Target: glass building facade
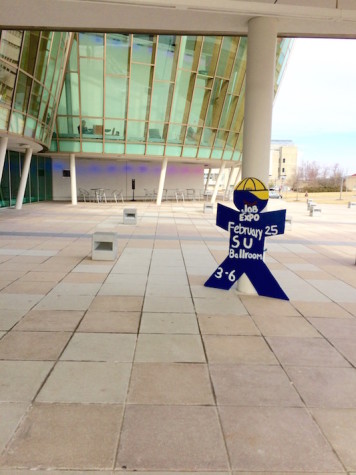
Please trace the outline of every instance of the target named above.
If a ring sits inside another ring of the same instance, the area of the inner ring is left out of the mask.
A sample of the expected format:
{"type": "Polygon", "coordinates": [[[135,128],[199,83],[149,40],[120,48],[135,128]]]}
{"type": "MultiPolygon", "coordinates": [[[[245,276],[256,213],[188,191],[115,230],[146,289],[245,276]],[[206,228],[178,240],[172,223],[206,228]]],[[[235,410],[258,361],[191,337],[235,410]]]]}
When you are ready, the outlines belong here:
{"type": "Polygon", "coordinates": [[[0,132],[2,130],[31,139],[40,144],[46,149],[50,145],[56,112],[62,87],[67,55],[69,50],[71,33],[28,31],[14,31],[2,30],[0,40],[0,132]]]}
{"type": "MultiPolygon", "coordinates": [[[[79,33],[74,36],[57,115],[51,150],[55,152],[71,152],[90,155],[90,153],[119,156],[188,158],[237,161],[241,159],[247,41],[247,37],[197,36],[79,33]]],[[[290,40],[278,40],[276,78],[277,89],[290,48],[290,40]]]]}
{"type": "MultiPolygon", "coordinates": [[[[27,203],[52,200],[52,162],[51,158],[40,155],[34,155],[33,154],[23,202],[27,203]]],[[[7,151],[5,159],[0,189],[0,207],[7,207],[15,205],[24,162],[24,153],[13,151],[7,151]]]]}
{"type": "MultiPolygon", "coordinates": [[[[213,166],[226,161],[235,164],[241,160],[243,147],[244,99],[246,63],[248,38],[238,36],[187,36],[119,33],[74,33],[62,32],[1,30],[0,35],[0,137],[7,136],[9,141],[1,184],[0,206],[8,206],[14,203],[22,170],[23,154],[17,151],[26,144],[35,145],[34,152],[41,151],[44,155],[33,155],[24,201],[29,202],[51,198],[51,173],[50,156],[67,157],[71,153],[83,158],[103,159],[107,158],[148,160],[166,157],[175,162],[193,161],[202,164],[207,161],[213,166]]],[[[275,91],[277,91],[292,44],[292,39],[277,39],[275,91]]]]}

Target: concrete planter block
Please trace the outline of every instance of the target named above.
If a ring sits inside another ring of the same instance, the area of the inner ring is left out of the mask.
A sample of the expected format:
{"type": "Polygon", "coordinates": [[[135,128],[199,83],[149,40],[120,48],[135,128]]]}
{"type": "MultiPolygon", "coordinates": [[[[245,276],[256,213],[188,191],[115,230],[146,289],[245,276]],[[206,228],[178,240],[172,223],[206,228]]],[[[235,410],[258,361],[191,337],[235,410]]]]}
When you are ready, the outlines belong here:
{"type": "Polygon", "coordinates": [[[123,211],[123,224],[136,224],[137,222],[137,209],[135,208],[125,208],[123,211]]]}
{"type": "Polygon", "coordinates": [[[213,213],[214,209],[214,204],[212,203],[205,202],[204,205],[204,213],[213,213]]]}
{"type": "Polygon", "coordinates": [[[118,250],[118,237],[117,233],[111,232],[94,232],[92,239],[92,260],[115,260],[117,256],[118,250]]]}

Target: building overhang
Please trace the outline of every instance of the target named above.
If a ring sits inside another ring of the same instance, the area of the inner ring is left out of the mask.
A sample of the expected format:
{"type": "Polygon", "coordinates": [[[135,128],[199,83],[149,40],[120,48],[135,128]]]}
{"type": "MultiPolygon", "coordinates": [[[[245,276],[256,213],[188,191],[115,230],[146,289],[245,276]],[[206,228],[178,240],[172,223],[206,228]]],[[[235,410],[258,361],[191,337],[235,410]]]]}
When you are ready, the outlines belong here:
{"type": "Polygon", "coordinates": [[[356,0],[310,0],[309,6],[301,5],[299,0],[269,0],[259,1],[221,0],[217,2],[213,0],[142,0],[131,1],[115,0],[44,0],[2,0],[1,17],[0,22],[1,28],[73,31],[103,31],[142,32],[217,35],[246,35],[248,30],[248,20],[259,16],[276,18],[278,22],[278,32],[279,36],[295,37],[356,38],[356,0]]]}

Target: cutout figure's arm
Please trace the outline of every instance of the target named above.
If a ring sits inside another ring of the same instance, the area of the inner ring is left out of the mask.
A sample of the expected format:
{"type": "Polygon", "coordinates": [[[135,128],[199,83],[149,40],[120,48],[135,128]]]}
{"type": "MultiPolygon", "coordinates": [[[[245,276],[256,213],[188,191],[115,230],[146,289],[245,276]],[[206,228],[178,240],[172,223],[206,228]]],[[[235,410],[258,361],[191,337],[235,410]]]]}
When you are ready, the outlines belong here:
{"type": "Polygon", "coordinates": [[[286,210],[279,210],[275,211],[267,212],[260,214],[260,222],[263,226],[265,231],[265,236],[271,236],[281,234],[283,234],[285,229],[286,210]]]}
{"type": "Polygon", "coordinates": [[[239,212],[223,205],[219,204],[218,205],[217,210],[216,225],[222,228],[223,229],[228,230],[229,228],[229,222],[233,222],[238,223],[239,216],[239,212]]]}

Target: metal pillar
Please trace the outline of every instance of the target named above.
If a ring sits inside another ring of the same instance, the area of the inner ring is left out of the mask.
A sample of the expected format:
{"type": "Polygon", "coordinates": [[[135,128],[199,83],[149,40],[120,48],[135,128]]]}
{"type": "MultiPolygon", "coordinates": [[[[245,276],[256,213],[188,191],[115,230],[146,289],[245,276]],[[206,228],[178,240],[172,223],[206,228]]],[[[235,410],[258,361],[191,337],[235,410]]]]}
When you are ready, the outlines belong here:
{"type": "Polygon", "coordinates": [[[72,205],[77,205],[77,188],[76,175],[75,154],[70,154],[70,170],[71,190],[71,197],[72,205]]]}
{"type": "Polygon", "coordinates": [[[17,196],[15,208],[19,210],[20,209],[22,208],[23,200],[25,192],[27,180],[28,178],[31,161],[32,155],[32,148],[27,148],[26,150],[23,168],[22,170],[20,182],[17,196]]]}
{"type": "Polygon", "coordinates": [[[0,184],[1,182],[3,171],[6,154],[8,141],[8,137],[1,137],[0,140],[0,184]]]}
{"type": "Polygon", "coordinates": [[[156,203],[157,205],[161,205],[163,192],[164,185],[166,174],[168,160],[167,157],[165,157],[162,163],[161,173],[160,176],[159,185],[157,193],[157,198],[156,203]]]}
{"type": "Polygon", "coordinates": [[[218,191],[221,178],[222,175],[225,168],[226,162],[222,162],[219,172],[214,189],[210,202],[213,204],[215,203],[216,198],[218,191]]]}
{"type": "Polygon", "coordinates": [[[245,107],[244,119],[243,148],[242,177],[257,177],[267,185],[269,174],[270,150],[272,120],[272,110],[274,97],[275,65],[277,33],[277,22],[276,18],[257,17],[251,19],[248,24],[248,42],[246,76],[245,107]]]}

